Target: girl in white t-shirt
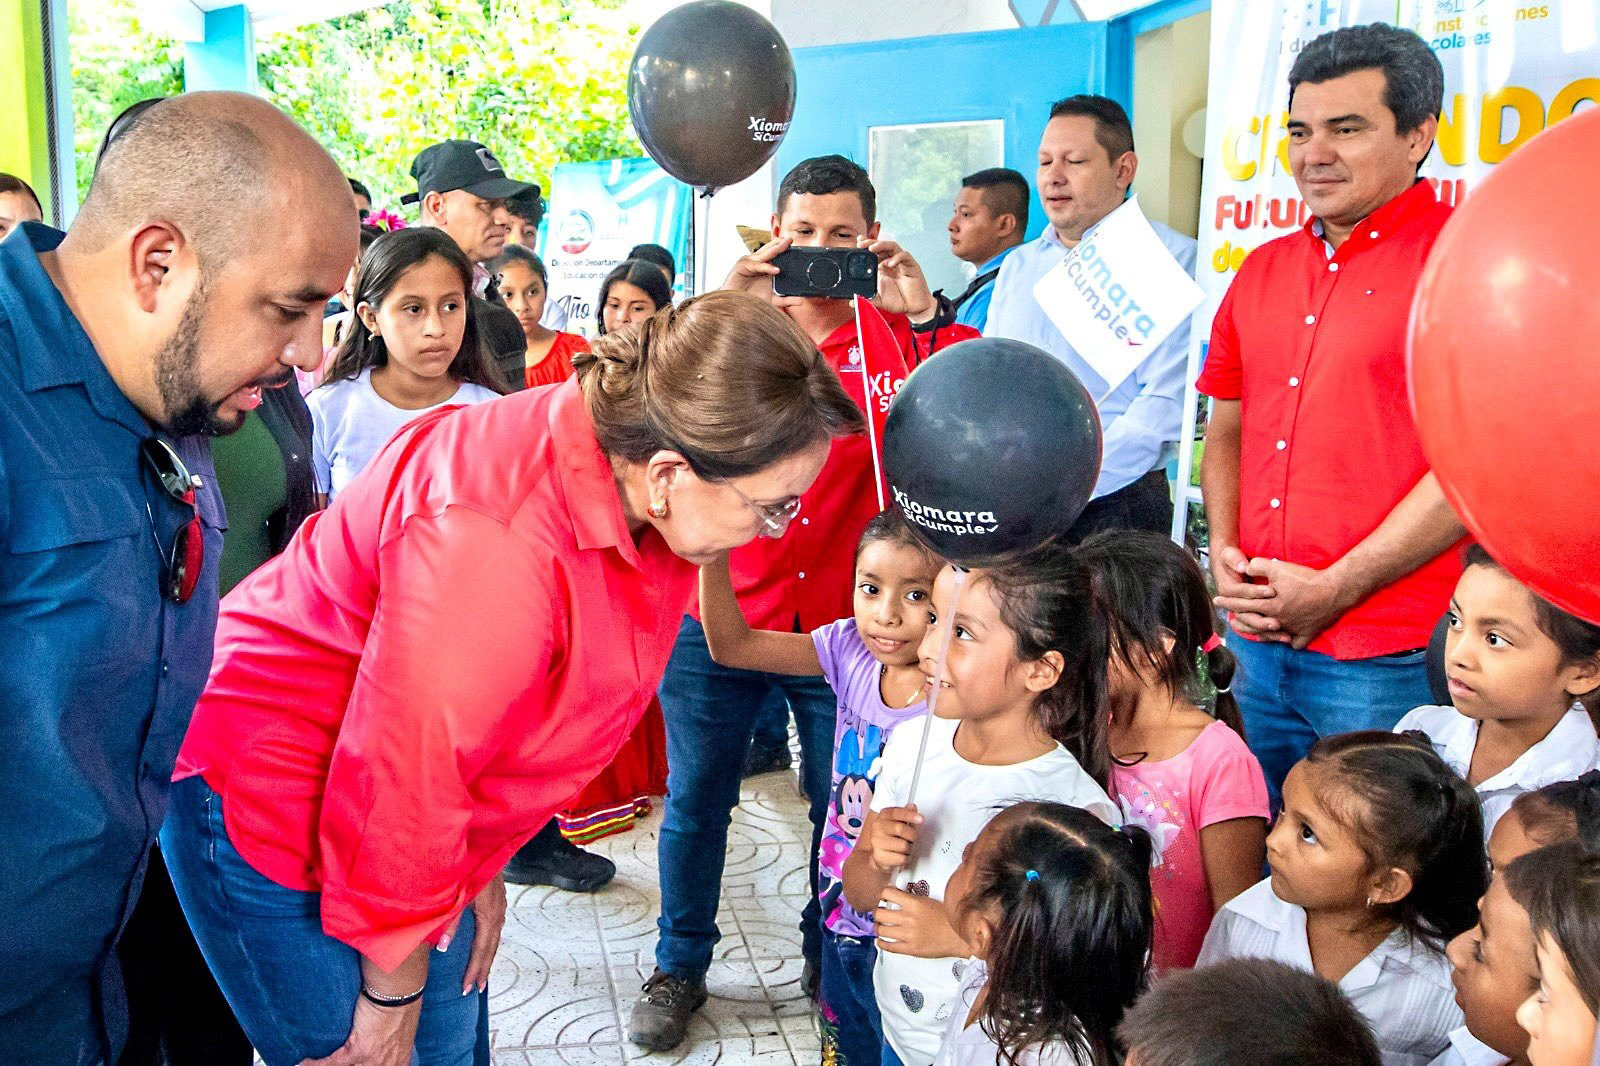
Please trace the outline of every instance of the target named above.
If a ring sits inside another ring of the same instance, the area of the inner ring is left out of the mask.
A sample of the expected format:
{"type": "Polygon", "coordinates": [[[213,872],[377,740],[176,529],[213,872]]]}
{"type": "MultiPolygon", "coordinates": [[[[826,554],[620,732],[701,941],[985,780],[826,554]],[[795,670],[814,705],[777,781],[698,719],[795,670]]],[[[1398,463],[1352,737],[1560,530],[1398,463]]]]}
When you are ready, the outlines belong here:
{"type": "Polygon", "coordinates": [[[1465,551],[1465,567],[1451,600],[1444,662],[1453,706],[1423,706],[1404,715],[1395,729],[1423,731],[1446,763],[1475,787],[1482,802],[1487,833],[1517,796],[1600,767],[1600,628],[1570,615],[1536,595],[1475,544],[1465,551]]]}
{"type": "Polygon", "coordinates": [[[884,1061],[929,1066],[940,1044],[971,946],[953,929],[945,905],[946,887],[964,852],[998,810],[1024,800],[1050,800],[1088,809],[1111,824],[1118,815],[1104,788],[1108,770],[1105,701],[1107,626],[1095,604],[1089,571],[1065,548],[1051,548],[1010,569],[965,572],[946,566],[935,581],[929,627],[921,645],[921,662],[931,684],[946,626],[952,635],[914,802],[910,794],[922,733],[920,728],[897,729],[887,744],[872,805],[844,871],[845,898],[855,910],[875,913],[879,952],[873,977],[886,1041],[884,1061]],[[964,583],[957,612],[950,614],[958,578],[964,583]]]}
{"type": "Polygon", "coordinates": [[[496,367],[482,345],[471,303],[472,265],[452,238],[434,228],[411,228],[381,236],[366,251],[357,270],[354,293],[356,322],[347,330],[319,386],[306,399],[313,416],[313,471],[320,503],[325,504],[342,491],[400,428],[423,414],[448,404],[471,404],[493,399],[507,390],[496,367]]]}
{"type": "Polygon", "coordinates": [[[945,891],[954,926],[972,948],[935,1066],[1116,1066],[1121,1060],[1116,1030],[1126,1010],[1144,990],[1152,941],[1153,901],[1149,872],[1153,854],[1153,839],[1138,825],[1115,831],[1084,810],[1053,802],[1024,802],[998,813],[965,852],[945,891]]]}

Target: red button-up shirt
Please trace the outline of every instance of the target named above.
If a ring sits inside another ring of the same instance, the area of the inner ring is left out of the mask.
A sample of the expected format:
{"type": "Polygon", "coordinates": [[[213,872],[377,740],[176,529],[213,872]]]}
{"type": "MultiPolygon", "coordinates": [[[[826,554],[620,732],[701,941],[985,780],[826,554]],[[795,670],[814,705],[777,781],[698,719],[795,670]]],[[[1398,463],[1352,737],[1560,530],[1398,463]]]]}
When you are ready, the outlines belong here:
{"type": "MultiPolygon", "coordinates": [[[[799,515],[780,539],[758,538],[730,554],[730,573],[741,606],[752,628],[808,632],[852,613],[855,551],[861,531],[879,510],[870,445],[865,434],[834,439],[828,459],[813,486],[804,494],[799,515]]],[[[866,404],[861,354],[853,318],[829,335],[819,347],[848,394],[864,412],[866,404]]],[[[910,370],[929,354],[934,334],[913,332],[905,315],[880,311],[897,340],[910,370]]],[[[938,350],[980,335],[973,328],[958,324],[937,330],[938,350]]]]}
{"type": "Polygon", "coordinates": [[[572,382],[425,416],[402,429],[331,508],[310,520],[284,553],[239,585],[221,608],[213,669],[180,754],[175,779],[200,774],[221,794],[229,839],[255,870],[289,889],[320,891],[323,929],[387,969],[439,934],[550,816],[609,763],[646,707],[664,671],[697,572],[651,531],[635,544],[577,384],[572,382]]]}
{"type": "MultiPolygon", "coordinates": [[[[1451,212],[1423,180],[1363,220],[1331,257],[1313,225],[1265,244],[1246,258],[1218,310],[1199,390],[1215,398],[1241,401],[1239,548],[1248,556],[1274,558],[1321,569],[1337,561],[1372,532],[1428,471],[1409,408],[1406,372],[1406,334],[1412,299],[1429,250],[1451,212]]],[[[1424,647],[1454,588],[1461,568],[1453,548],[1375,593],[1348,611],[1308,646],[1338,659],[1361,659],[1424,647]]]]}

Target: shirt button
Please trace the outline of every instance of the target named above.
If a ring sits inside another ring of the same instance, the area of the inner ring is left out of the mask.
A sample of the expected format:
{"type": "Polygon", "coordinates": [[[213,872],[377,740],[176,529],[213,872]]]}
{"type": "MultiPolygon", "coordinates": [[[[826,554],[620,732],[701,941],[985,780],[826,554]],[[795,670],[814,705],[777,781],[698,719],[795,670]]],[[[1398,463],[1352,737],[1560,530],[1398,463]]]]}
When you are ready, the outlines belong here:
{"type": "Polygon", "coordinates": [[[803,572],[799,572],[798,577],[800,579],[805,579],[807,573],[803,572]]]}
{"type": "Polygon", "coordinates": [[[809,518],[802,518],[801,523],[805,526],[809,526],[809,518]]]}
{"type": "Polygon", "coordinates": [[[170,669],[170,664],[166,661],[162,661],[161,666],[161,672],[162,676],[168,676],[170,669]]]}
{"type": "Polygon", "coordinates": [[[1307,315],[1304,322],[1308,325],[1314,324],[1315,320],[1316,320],[1314,315],[1307,315]]]}
{"type": "Polygon", "coordinates": [[[1328,268],[1330,272],[1336,272],[1339,268],[1339,263],[1330,263],[1328,268]]]}
{"type": "Polygon", "coordinates": [[[1270,500],[1270,507],[1276,509],[1281,506],[1281,502],[1278,498],[1274,498],[1270,500]]]}
{"type": "Polygon", "coordinates": [[[1280,440],[1276,442],[1276,448],[1279,450],[1284,450],[1286,447],[1286,440],[1280,440]]]}
{"type": "Polygon", "coordinates": [[[1297,387],[1299,384],[1299,377],[1291,377],[1288,382],[1290,387],[1297,387]]]}
{"type": "Polygon", "coordinates": [[[1369,232],[1369,238],[1373,239],[1377,239],[1379,236],[1379,231],[1373,230],[1369,232]]]}

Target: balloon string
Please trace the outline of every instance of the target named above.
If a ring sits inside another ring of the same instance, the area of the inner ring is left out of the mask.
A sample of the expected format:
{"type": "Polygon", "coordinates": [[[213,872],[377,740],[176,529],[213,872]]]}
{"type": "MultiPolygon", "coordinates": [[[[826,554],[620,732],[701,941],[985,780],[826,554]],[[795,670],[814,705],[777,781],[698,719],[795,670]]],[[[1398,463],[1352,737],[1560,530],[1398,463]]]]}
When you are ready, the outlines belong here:
{"type": "Polygon", "coordinates": [[[955,576],[951,607],[940,643],[933,683],[929,693],[922,731],[906,802],[907,807],[914,803],[921,775],[936,706],[946,671],[946,660],[955,624],[954,619],[958,610],[967,570],[959,566],[954,566],[955,576]]]}

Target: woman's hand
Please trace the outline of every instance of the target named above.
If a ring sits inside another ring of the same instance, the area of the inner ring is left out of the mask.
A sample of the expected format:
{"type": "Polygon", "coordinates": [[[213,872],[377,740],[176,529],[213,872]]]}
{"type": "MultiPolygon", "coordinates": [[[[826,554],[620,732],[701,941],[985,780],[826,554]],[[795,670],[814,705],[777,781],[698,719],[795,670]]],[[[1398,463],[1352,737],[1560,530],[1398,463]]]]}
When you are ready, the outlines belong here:
{"type": "Polygon", "coordinates": [[[421,1000],[415,1001],[402,1007],[380,1007],[363,997],[358,997],[350,1034],[343,1046],[327,1057],[303,1061],[299,1066],[409,1066],[421,1011],[421,1000]]]}
{"type": "Polygon", "coordinates": [[[491,967],[499,946],[507,911],[507,896],[503,875],[495,878],[485,887],[472,904],[475,921],[475,931],[463,986],[463,995],[475,990],[481,992],[486,990],[491,967]]]}
{"type": "Polygon", "coordinates": [[[953,930],[944,902],[912,894],[892,887],[884,888],[882,904],[873,912],[880,950],[922,958],[966,957],[971,953],[968,944],[953,930]]]}

